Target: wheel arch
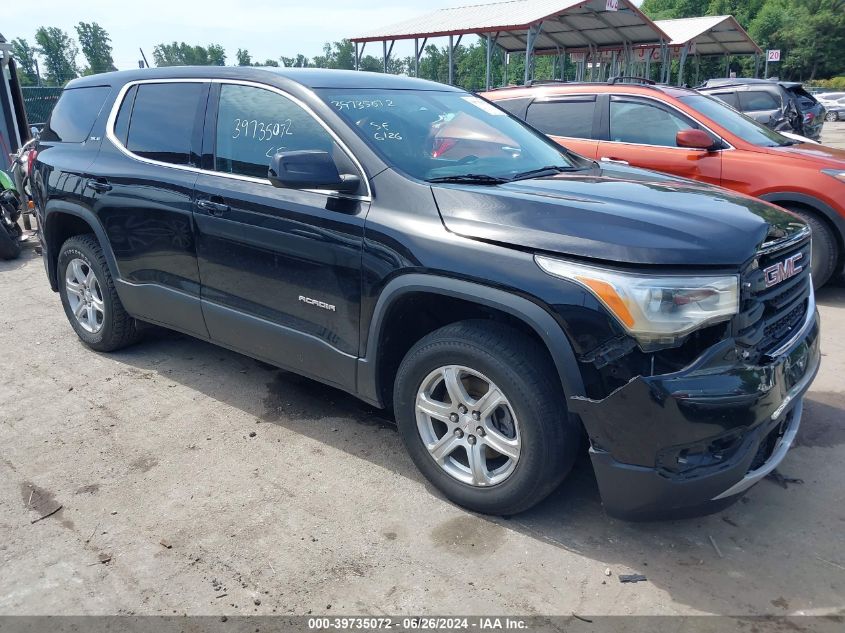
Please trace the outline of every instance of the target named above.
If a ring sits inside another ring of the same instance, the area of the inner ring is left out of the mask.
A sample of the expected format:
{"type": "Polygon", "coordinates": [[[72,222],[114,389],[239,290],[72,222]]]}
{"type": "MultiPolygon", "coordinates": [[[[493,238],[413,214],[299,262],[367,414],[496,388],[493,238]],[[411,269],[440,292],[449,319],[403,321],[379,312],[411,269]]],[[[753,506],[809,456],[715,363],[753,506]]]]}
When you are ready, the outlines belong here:
{"type": "MultiPolygon", "coordinates": [[[[427,274],[409,273],[396,278],[387,284],[379,296],[366,335],[362,336],[362,352],[358,361],[357,388],[359,397],[379,407],[389,405],[392,382],[385,384],[391,365],[396,363],[397,354],[385,349],[386,334],[393,328],[402,327],[401,319],[397,322],[395,309],[411,297],[420,296],[432,297],[445,302],[458,302],[465,307],[473,307],[479,311],[504,315],[506,320],[516,327],[523,328],[539,340],[546,350],[558,373],[565,398],[585,394],[584,384],[575,355],[566,336],[551,314],[535,302],[507,291],[468,281],[427,274]]],[[[398,361],[419,337],[408,336],[404,351],[398,361]]],[[[456,318],[447,322],[455,322],[464,318],[456,318]]]]}
{"type": "Polygon", "coordinates": [[[842,264],[843,257],[845,257],[845,218],[836,211],[833,207],[818,199],[806,194],[786,191],[788,192],[772,192],[759,196],[764,200],[787,208],[791,204],[803,207],[817,215],[831,227],[840,252],[839,264],[842,264]]]}
{"type": "Polygon", "coordinates": [[[58,278],[57,263],[59,251],[63,243],[72,236],[88,233],[94,233],[103,251],[112,276],[115,280],[119,279],[118,269],[115,256],[110,246],[105,230],[94,213],[85,207],[50,201],[46,206],[44,214],[44,223],[43,232],[44,236],[45,256],[48,278],[53,291],[58,291],[58,278]]]}

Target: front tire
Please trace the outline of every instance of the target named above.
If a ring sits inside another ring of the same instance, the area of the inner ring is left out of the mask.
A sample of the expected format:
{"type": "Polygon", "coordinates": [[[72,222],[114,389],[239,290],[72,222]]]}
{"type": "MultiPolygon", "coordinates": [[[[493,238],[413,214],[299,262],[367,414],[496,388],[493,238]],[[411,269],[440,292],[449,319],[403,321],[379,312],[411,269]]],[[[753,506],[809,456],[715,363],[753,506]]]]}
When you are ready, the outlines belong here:
{"type": "Polygon", "coordinates": [[[68,239],[60,250],[58,258],[58,276],[60,297],[68,320],[80,339],[89,347],[97,351],[106,352],[116,351],[134,343],[138,337],[137,322],[125,310],[117,294],[113,280],[100,244],[93,235],[80,235],[68,239]]]}
{"type": "Polygon", "coordinates": [[[579,425],[568,416],[556,369],[537,342],[508,326],[489,321],[466,321],[443,327],[416,343],[402,360],[394,386],[394,407],[400,434],[416,466],[436,488],[452,501],[476,512],[498,515],[516,514],[538,503],[557,487],[572,467],[581,441],[579,425]]]}
{"type": "Polygon", "coordinates": [[[825,117],[825,120],[829,122],[835,122],[839,120],[839,116],[837,112],[828,112],[825,117]]]}

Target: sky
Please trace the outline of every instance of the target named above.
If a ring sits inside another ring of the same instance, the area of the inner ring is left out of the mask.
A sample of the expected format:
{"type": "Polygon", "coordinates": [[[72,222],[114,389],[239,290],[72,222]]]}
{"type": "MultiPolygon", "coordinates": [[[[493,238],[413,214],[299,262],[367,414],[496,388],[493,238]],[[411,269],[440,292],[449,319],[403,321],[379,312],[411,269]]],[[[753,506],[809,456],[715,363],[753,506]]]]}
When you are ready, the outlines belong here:
{"type": "MultiPolygon", "coordinates": [[[[324,43],[352,37],[438,8],[474,4],[473,0],[428,0],[424,2],[328,0],[122,0],[39,0],[35,11],[31,2],[8,0],[0,14],[0,32],[9,40],[22,36],[34,46],[34,35],[39,26],[56,26],[77,39],[74,27],[79,21],[96,22],[108,32],[112,41],[115,64],[120,70],[137,68],[141,47],[152,65],[152,50],[156,44],[175,41],[199,44],[220,43],[227,51],[227,64],[234,64],[237,48],[247,48],[256,62],[302,53],[310,58],[320,54],[324,43]]],[[[397,43],[393,55],[405,56],[413,52],[413,43],[397,43]]],[[[379,45],[369,44],[365,54],[381,55],[379,45]]],[[[80,53],[79,66],[85,65],[80,53]]]]}

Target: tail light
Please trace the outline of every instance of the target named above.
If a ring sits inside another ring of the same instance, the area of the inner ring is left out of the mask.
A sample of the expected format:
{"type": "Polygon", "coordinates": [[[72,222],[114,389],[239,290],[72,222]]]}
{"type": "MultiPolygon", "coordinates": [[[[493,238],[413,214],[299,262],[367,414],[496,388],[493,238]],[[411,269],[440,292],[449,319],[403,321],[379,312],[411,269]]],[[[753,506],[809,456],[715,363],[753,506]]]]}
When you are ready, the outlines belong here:
{"type": "Polygon", "coordinates": [[[811,123],[815,118],[815,114],[809,112],[805,114],[805,122],[807,123],[811,123]]]}
{"type": "Polygon", "coordinates": [[[31,174],[33,166],[38,154],[37,150],[33,149],[28,151],[27,160],[26,171],[27,175],[31,174]]]}

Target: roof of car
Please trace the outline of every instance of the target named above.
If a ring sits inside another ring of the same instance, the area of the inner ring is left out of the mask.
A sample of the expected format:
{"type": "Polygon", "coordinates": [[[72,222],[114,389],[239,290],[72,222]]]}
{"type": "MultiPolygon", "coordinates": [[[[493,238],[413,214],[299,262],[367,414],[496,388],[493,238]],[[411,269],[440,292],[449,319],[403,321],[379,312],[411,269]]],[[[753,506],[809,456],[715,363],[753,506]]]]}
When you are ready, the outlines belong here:
{"type": "Polygon", "coordinates": [[[132,81],[155,79],[235,79],[274,83],[273,80],[284,79],[295,82],[308,88],[328,88],[351,89],[361,88],[445,91],[462,91],[458,88],[425,80],[388,74],[342,70],[303,68],[198,66],[174,66],[170,67],[139,69],[93,75],[73,80],[66,87],[71,88],[102,85],[118,85],[132,81]]]}
{"type": "Polygon", "coordinates": [[[695,91],[687,88],[658,84],[621,82],[613,83],[587,82],[554,82],[552,83],[537,83],[532,85],[514,86],[499,88],[487,93],[492,98],[497,99],[559,95],[574,93],[612,93],[645,94],[658,92],[675,97],[695,94],[695,91]]]}
{"type": "Polygon", "coordinates": [[[702,89],[731,87],[729,86],[758,85],[781,86],[785,88],[792,88],[802,86],[800,82],[781,81],[774,79],[748,78],[722,78],[707,80],[701,87],[702,89]]]}

